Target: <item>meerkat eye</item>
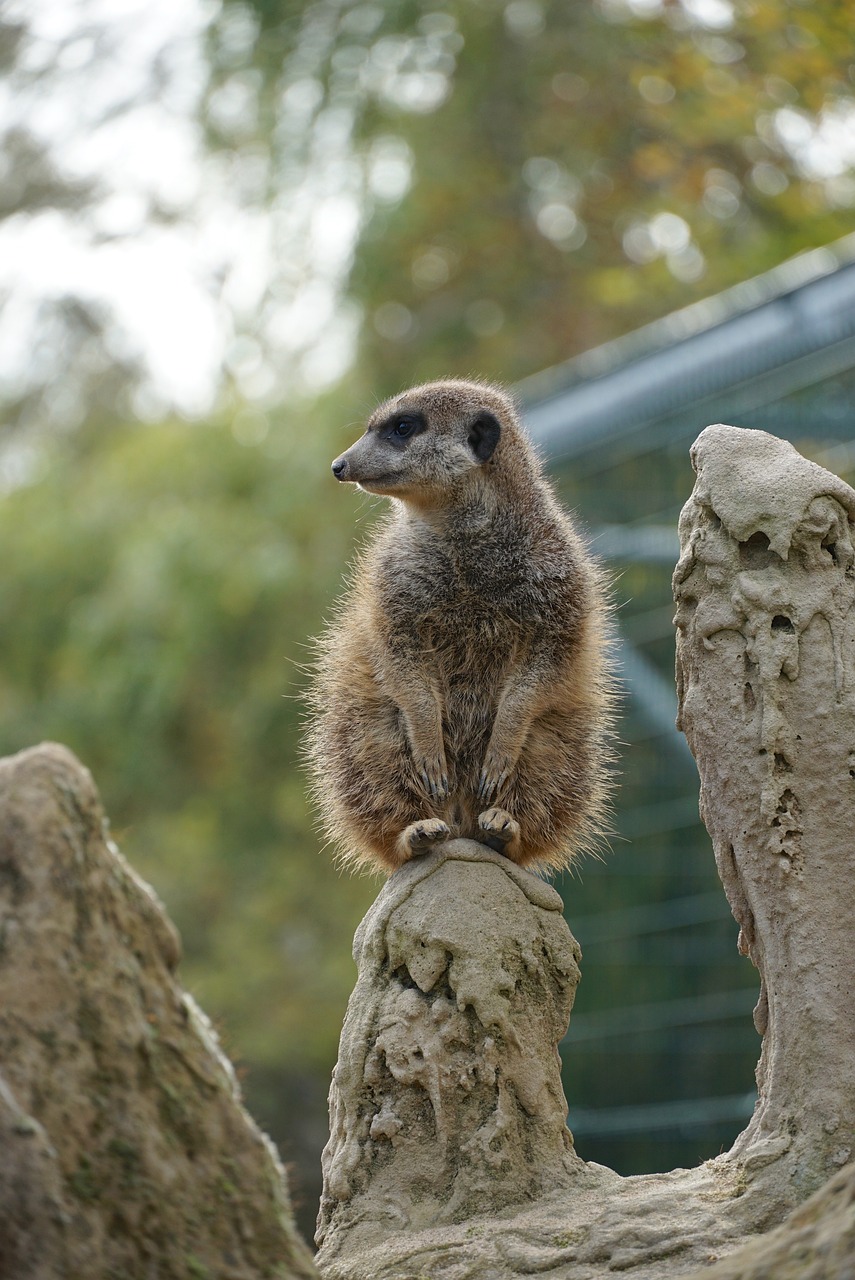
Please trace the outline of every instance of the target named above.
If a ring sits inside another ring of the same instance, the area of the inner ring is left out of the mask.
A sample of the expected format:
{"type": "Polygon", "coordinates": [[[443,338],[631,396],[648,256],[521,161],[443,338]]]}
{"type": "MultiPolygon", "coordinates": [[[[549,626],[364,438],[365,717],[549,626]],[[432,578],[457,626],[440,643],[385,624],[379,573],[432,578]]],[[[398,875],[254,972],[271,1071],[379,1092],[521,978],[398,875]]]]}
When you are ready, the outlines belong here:
{"type": "Polygon", "coordinates": [[[391,415],[379,427],[378,432],[381,438],[396,446],[401,446],[413,436],[418,434],[426,428],[425,417],[418,411],[405,409],[391,415]]]}

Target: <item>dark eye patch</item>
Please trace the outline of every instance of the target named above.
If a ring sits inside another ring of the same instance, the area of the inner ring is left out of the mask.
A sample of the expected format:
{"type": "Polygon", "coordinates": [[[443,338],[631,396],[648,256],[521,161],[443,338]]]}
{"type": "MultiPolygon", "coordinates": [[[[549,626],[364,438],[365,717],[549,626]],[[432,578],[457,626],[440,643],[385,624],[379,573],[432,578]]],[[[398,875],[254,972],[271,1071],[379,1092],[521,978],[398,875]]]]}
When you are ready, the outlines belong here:
{"type": "Polygon", "coordinates": [[[415,411],[403,411],[390,416],[378,429],[378,433],[381,439],[387,440],[392,444],[399,447],[404,447],[410,438],[426,430],[426,421],[422,413],[415,411]]]}

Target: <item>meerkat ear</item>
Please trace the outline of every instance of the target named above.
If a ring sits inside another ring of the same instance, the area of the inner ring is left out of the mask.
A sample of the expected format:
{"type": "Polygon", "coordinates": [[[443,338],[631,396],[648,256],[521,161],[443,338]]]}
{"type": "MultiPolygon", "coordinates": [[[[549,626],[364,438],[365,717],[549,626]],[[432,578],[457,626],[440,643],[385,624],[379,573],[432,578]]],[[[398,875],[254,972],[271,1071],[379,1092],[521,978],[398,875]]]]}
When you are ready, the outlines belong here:
{"type": "Polygon", "coordinates": [[[481,411],[469,427],[468,442],[475,456],[479,463],[485,463],[490,459],[498,443],[501,433],[501,425],[495,416],[487,411],[481,411]]]}

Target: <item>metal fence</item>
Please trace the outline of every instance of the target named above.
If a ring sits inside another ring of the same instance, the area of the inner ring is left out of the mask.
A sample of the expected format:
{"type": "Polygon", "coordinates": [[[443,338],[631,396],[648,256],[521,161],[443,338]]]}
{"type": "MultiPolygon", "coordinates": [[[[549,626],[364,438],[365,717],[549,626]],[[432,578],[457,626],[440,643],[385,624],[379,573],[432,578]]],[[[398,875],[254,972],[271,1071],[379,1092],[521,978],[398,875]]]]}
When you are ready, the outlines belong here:
{"type": "Polygon", "coordinates": [[[520,388],[528,428],[546,456],[561,493],[587,530],[593,551],[610,565],[615,584],[617,658],[625,690],[619,792],[609,853],[601,861],[589,860],[561,884],[570,925],[583,947],[583,979],[563,1051],[570,1116],[582,1154],[628,1173],[691,1164],[728,1146],[750,1112],[759,1042],[749,1015],[758,991],[755,970],[736,951],[736,930],[716,875],[710,843],[698,817],[696,768],[683,738],[676,732],[670,578],[678,553],[677,518],[694,480],[687,451],[697,434],[712,421],[756,428],[784,437],[819,463],[846,476],[855,469],[855,235],[801,256],[774,270],[527,381],[520,388]]]}

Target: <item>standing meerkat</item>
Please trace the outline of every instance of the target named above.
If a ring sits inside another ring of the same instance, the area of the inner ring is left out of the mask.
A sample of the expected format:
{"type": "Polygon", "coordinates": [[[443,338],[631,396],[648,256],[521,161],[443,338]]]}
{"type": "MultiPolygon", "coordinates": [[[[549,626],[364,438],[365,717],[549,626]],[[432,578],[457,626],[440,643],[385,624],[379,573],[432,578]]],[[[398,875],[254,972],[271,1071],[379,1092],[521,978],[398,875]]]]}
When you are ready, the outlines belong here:
{"type": "Polygon", "coordinates": [[[314,789],[327,829],[347,861],[393,869],[449,837],[466,836],[483,842],[521,865],[561,869],[592,836],[605,799],[611,695],[604,660],[604,595],[599,573],[551,488],[507,394],[480,382],[443,381],[418,386],[387,401],[371,416],[365,434],[331,465],[335,477],[391,499],[391,510],[359,558],[335,620],[321,641],[312,693],[308,754],[314,789]]]}

